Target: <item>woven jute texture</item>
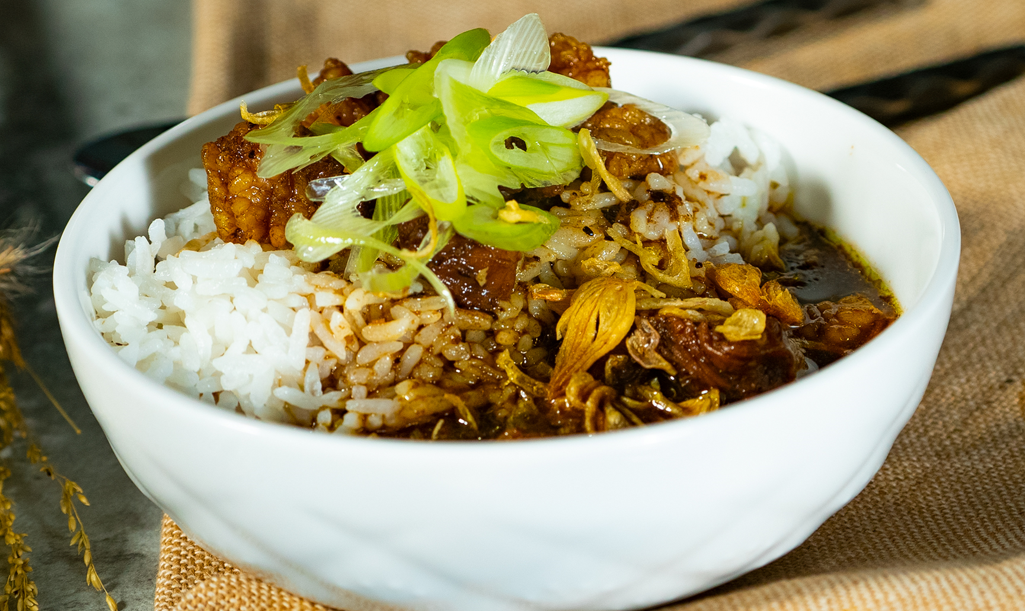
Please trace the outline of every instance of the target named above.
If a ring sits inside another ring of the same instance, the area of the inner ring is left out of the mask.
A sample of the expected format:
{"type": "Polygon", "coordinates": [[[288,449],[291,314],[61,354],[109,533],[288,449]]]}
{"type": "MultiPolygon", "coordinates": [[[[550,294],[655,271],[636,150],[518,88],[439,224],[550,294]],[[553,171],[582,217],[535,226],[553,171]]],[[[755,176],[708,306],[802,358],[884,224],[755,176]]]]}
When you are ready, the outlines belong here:
{"type": "Polygon", "coordinates": [[[837,19],[827,26],[795,31],[792,36],[768,38],[761,42],[736,47],[714,58],[778,77],[815,89],[827,90],[966,56],[993,48],[1025,41],[1025,0],[929,0],[918,2],[905,0],[875,11],[865,11],[848,19],[837,19]]]}
{"type": "MultiPolygon", "coordinates": [[[[953,195],[961,221],[963,244],[960,272],[950,326],[930,385],[916,414],[898,438],[885,464],[866,490],[819,529],[809,540],[781,559],[703,595],[667,608],[674,611],[765,610],[780,611],[1025,609],[1025,265],[1025,78],[1021,78],[945,113],[902,128],[898,133],[931,163],[953,195]]],[[[723,59],[819,88],[853,82],[1013,42],[1025,42],[1025,3],[1021,0],[933,0],[860,15],[831,25],[821,32],[795,34],[724,54],[723,59]]],[[[214,609],[283,610],[324,609],[241,573],[195,546],[170,521],[165,519],[155,611],[214,609]]],[[[427,46],[411,35],[407,46],[427,46]]]]}
{"type": "Polygon", "coordinates": [[[314,74],[326,57],[335,56],[349,63],[403,54],[411,49],[428,50],[435,41],[447,39],[470,28],[485,27],[495,34],[526,13],[537,12],[551,32],[564,32],[586,41],[605,41],[679,21],[689,17],[741,5],[751,0],[646,0],[640,3],[623,0],[507,0],[498,3],[475,0],[378,0],[363,3],[313,0],[193,0],[194,55],[189,110],[192,114],[257,88],[295,76],[297,65],[308,64],[314,74]]]}

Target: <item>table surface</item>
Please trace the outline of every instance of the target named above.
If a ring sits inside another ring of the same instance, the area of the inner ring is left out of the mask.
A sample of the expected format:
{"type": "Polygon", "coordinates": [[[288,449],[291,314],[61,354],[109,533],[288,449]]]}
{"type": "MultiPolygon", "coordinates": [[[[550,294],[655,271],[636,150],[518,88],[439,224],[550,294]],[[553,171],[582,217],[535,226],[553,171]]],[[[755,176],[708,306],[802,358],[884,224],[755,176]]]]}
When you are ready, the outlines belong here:
{"type": "MultiPolygon", "coordinates": [[[[6,3],[0,25],[0,143],[0,227],[32,221],[41,225],[40,237],[57,236],[89,189],[72,175],[71,158],[78,145],[111,131],[184,116],[190,63],[190,3],[155,0],[69,2],[58,0],[6,3]]],[[[96,569],[121,609],[153,609],[161,511],[138,490],[124,473],[87,405],[72,374],[57,322],[49,273],[33,279],[34,294],[14,299],[17,335],[26,360],[82,430],[77,436],[28,374],[6,364],[20,407],[55,469],[81,485],[92,505],[79,511],[91,542],[96,569]]],[[[71,546],[66,517],[59,511],[60,490],[24,458],[25,442],[19,442],[0,455],[13,473],[2,491],[14,502],[15,530],[26,534],[41,609],[107,609],[102,597],[86,584],[84,563],[71,546]]],[[[48,269],[53,259],[53,247],[36,262],[48,269]]]]}

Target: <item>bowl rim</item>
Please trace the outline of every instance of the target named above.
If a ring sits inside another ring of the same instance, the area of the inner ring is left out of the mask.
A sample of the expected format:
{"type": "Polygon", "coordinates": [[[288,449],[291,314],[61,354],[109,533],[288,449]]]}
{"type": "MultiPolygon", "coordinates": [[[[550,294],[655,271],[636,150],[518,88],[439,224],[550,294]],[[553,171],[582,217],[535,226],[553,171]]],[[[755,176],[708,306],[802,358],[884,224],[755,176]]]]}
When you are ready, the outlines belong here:
{"type": "MultiPolygon", "coordinates": [[[[901,153],[901,168],[915,176],[927,193],[939,226],[939,248],[934,269],[917,302],[874,339],[837,362],[809,376],[702,417],[663,422],[656,426],[638,427],[596,435],[579,435],[525,439],[512,443],[480,443],[453,441],[426,443],[411,440],[335,435],[259,420],[222,410],[156,382],[120,359],[94,327],[83,308],[78,289],[80,268],[73,251],[85,228],[86,221],[108,184],[125,170],[128,161],[139,161],[183,136],[236,111],[244,97],[272,98],[300,91],[297,79],[280,82],[229,100],[180,123],[132,153],[93,188],[80,203],[61,236],[54,263],[53,280],[55,303],[65,343],[89,354],[101,366],[145,386],[161,400],[148,403],[148,408],[179,410],[198,425],[230,428],[272,442],[315,444],[318,450],[329,451],[333,448],[393,453],[399,450],[431,457],[455,452],[477,459],[515,458],[523,444],[543,453],[562,454],[573,447],[574,455],[605,452],[610,446],[621,448],[652,445],[702,433],[711,427],[732,426],[733,419],[744,418],[751,411],[784,410],[788,404],[776,398],[799,385],[803,390],[813,384],[828,385],[846,375],[846,371],[902,345],[904,337],[922,324],[936,308],[942,308],[947,294],[954,288],[960,254],[960,227],[953,199],[937,175],[919,154],[892,131],[857,110],[820,93],[774,77],[731,66],[693,58],[644,51],[594,47],[615,61],[616,57],[660,56],[691,70],[710,70],[751,87],[805,98],[810,102],[846,117],[862,129],[871,131],[901,153]]],[[[400,63],[403,58],[397,56],[353,64],[354,73],[400,63]]]]}

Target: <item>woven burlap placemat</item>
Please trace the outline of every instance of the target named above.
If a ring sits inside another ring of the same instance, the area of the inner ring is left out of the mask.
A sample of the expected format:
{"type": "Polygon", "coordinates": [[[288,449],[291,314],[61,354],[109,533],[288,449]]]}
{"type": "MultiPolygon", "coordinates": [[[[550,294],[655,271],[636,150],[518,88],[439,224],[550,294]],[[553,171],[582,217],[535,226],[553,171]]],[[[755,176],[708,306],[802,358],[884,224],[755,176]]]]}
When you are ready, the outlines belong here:
{"type": "Polygon", "coordinates": [[[478,26],[497,33],[526,13],[539,13],[550,32],[567,32],[584,41],[604,41],[662,26],[697,15],[743,5],[751,0],[647,0],[638,3],[619,0],[507,0],[500,2],[483,2],[476,0],[435,0],[427,3],[390,0],[361,3],[308,0],[193,0],[193,23],[194,39],[189,111],[192,115],[223,101],[271,83],[294,77],[297,65],[306,64],[318,69],[325,57],[338,57],[350,63],[403,54],[410,49],[428,50],[433,43],[478,26]]]}
{"type": "MultiPolygon", "coordinates": [[[[897,440],[885,464],[863,493],[823,525],[808,541],[779,560],[702,596],[668,607],[674,611],[763,610],[896,610],[1025,609],[1025,265],[1025,81],[1022,77],[953,110],[903,128],[898,133],[927,159],[951,191],[961,218],[963,241],[961,265],[951,322],[932,380],[919,409],[897,440]]],[[[845,29],[833,25],[824,36],[802,34],[757,44],[759,53],[731,50],[730,61],[819,88],[848,83],[1012,42],[1025,42],[1025,3],[1020,0],[935,0],[852,18],[845,29]]],[[[325,609],[243,574],[192,544],[168,518],[164,522],[155,611],[214,609],[325,609]]]]}

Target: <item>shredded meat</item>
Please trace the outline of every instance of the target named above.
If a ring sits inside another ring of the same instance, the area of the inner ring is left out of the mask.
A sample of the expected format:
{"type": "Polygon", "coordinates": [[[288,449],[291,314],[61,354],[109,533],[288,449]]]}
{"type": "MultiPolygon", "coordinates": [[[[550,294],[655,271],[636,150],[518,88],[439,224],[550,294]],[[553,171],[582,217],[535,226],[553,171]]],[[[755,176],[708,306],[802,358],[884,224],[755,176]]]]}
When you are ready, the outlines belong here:
{"type": "MultiPolygon", "coordinates": [[[[610,102],[606,104],[580,126],[591,131],[592,137],[609,142],[641,148],[648,148],[663,143],[671,137],[670,130],[663,122],[631,104],[618,106],[610,102]]],[[[626,153],[601,151],[608,171],[619,178],[643,177],[652,172],[667,175],[671,174],[678,169],[679,164],[674,153],[670,152],[659,155],[641,155],[626,153]]]]}
{"type": "Polygon", "coordinates": [[[767,317],[765,333],[757,340],[730,342],[721,334],[713,330],[707,322],[697,323],[670,315],[659,315],[651,318],[652,325],[660,336],[659,351],[677,370],[683,391],[693,397],[710,388],[718,388],[725,402],[732,402],[756,395],[778,387],[795,379],[799,364],[803,364],[785,337],[781,323],[773,317],[767,317]]]}
{"type": "MultiPolygon", "coordinates": [[[[428,266],[452,293],[454,300],[460,307],[493,312],[499,310],[499,301],[508,301],[516,282],[516,269],[522,255],[518,252],[504,250],[485,245],[457,234],[449,240],[448,244],[431,259],[428,266]]],[[[417,249],[428,230],[428,222],[425,216],[398,226],[400,248],[417,249]]]]}
{"type": "Polygon", "coordinates": [[[592,87],[611,87],[611,82],[609,72],[610,62],[605,58],[595,56],[590,45],[579,41],[573,37],[560,33],[554,33],[549,39],[551,58],[549,71],[573,78],[592,87]]]}

